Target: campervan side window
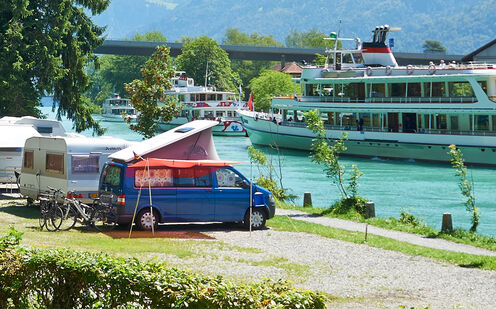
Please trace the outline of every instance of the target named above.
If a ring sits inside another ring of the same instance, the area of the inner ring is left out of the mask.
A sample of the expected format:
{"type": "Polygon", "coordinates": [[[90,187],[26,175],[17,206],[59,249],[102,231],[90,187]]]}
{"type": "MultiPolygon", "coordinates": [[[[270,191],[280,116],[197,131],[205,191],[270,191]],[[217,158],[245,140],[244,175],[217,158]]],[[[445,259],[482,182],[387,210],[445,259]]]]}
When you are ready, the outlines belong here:
{"type": "Polygon", "coordinates": [[[135,169],[135,187],[139,188],[143,187],[144,189],[150,185],[150,187],[169,187],[173,186],[173,170],[169,168],[151,168],[149,171],[150,174],[148,178],[148,170],[144,169],[135,169]],[[150,183],[149,185],[148,179],[150,179],[150,183]]]}
{"type": "Polygon", "coordinates": [[[181,187],[211,187],[212,183],[210,173],[211,175],[211,169],[209,168],[195,167],[197,168],[180,168],[176,170],[175,181],[176,186],[181,187]]]}
{"type": "Polygon", "coordinates": [[[46,156],[46,172],[60,174],[64,174],[64,155],[62,154],[53,154],[47,153],[46,156]]]}
{"type": "Polygon", "coordinates": [[[24,153],[24,157],[23,166],[24,168],[31,169],[33,168],[34,156],[34,152],[32,151],[25,151],[24,153]]]}
{"type": "Polygon", "coordinates": [[[99,173],[99,156],[83,155],[72,155],[71,158],[71,168],[73,173],[99,173]]]}
{"type": "Polygon", "coordinates": [[[220,168],[216,170],[216,175],[217,179],[218,187],[242,187],[243,182],[241,177],[238,174],[231,170],[226,168],[220,168]]]}

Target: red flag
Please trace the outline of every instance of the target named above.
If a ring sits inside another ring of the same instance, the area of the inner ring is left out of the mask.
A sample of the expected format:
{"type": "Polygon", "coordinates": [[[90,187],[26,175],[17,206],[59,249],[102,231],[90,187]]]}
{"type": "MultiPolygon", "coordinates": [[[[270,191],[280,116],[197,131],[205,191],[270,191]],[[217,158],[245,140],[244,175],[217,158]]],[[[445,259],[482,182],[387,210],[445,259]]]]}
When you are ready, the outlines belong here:
{"type": "Polygon", "coordinates": [[[254,110],[253,99],[253,93],[251,92],[249,99],[247,105],[248,103],[248,107],[250,111],[253,111],[254,110]]]}

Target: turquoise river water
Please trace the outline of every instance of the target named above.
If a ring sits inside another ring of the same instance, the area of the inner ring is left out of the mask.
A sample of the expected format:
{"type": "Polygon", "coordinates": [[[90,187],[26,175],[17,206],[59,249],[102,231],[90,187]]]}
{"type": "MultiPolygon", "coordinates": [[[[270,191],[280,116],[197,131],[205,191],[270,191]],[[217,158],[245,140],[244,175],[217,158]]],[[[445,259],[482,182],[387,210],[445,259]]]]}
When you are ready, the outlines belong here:
{"type": "MultiPolygon", "coordinates": [[[[348,167],[356,163],[363,175],[360,179],[359,194],[375,203],[376,215],[380,217],[398,217],[403,208],[422,219],[428,224],[438,229],[440,228],[443,213],[448,212],[452,214],[454,227],[470,228],[470,216],[465,210],[454,171],[449,165],[425,163],[409,161],[391,161],[375,159],[340,158],[341,163],[348,167]]],[[[328,207],[340,197],[335,186],[325,175],[321,167],[311,161],[307,152],[282,150],[280,159],[282,163],[283,184],[294,194],[300,197],[295,203],[301,205],[304,192],[311,192],[314,207],[328,207]]],[[[474,182],[476,199],[481,215],[478,233],[496,236],[496,169],[492,168],[475,167],[469,169],[469,174],[474,182]]],[[[247,137],[214,137],[217,151],[221,159],[247,162],[236,167],[249,177],[250,169],[247,147],[252,145],[247,137]]],[[[141,136],[129,129],[127,124],[123,123],[101,121],[101,125],[107,128],[106,135],[137,141],[141,140],[141,136]]],[[[279,158],[269,149],[261,149],[276,162],[279,158]]],[[[43,107],[42,111],[51,119],[55,118],[49,107],[43,107]]],[[[62,120],[65,129],[73,132],[71,121],[62,120]]],[[[253,166],[253,175],[257,174],[257,168],[253,166]]],[[[91,132],[83,132],[84,135],[91,135],[91,132]]]]}

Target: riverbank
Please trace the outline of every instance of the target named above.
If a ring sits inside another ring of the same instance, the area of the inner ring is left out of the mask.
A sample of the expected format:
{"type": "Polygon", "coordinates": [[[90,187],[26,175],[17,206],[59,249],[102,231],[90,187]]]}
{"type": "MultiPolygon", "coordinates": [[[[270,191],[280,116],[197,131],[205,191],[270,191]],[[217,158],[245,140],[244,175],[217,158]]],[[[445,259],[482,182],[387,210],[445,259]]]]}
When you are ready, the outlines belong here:
{"type": "MultiPolygon", "coordinates": [[[[23,200],[0,200],[0,233],[4,234],[10,224],[24,233],[22,245],[48,249],[53,247],[96,252],[105,252],[115,256],[133,257],[150,262],[166,262],[169,266],[215,276],[219,275],[236,282],[260,281],[264,278],[291,280],[298,287],[326,293],[330,297],[329,308],[388,308],[402,306],[420,308],[428,306],[432,308],[473,308],[496,307],[496,271],[478,269],[476,264],[463,267],[436,259],[413,255],[371,246],[377,236],[369,235],[369,243],[363,241],[362,233],[345,231],[360,241],[353,240],[345,241],[306,232],[303,225],[313,225],[326,229],[331,229],[321,225],[295,220],[286,224],[287,216],[280,216],[268,221],[269,228],[250,233],[239,227],[222,224],[173,224],[161,225],[156,238],[136,234],[129,240],[125,230],[106,235],[82,227],[66,232],[52,232],[40,231],[38,227],[39,208],[35,207],[26,207],[23,200]]],[[[394,246],[407,246],[405,242],[394,246]]]]}

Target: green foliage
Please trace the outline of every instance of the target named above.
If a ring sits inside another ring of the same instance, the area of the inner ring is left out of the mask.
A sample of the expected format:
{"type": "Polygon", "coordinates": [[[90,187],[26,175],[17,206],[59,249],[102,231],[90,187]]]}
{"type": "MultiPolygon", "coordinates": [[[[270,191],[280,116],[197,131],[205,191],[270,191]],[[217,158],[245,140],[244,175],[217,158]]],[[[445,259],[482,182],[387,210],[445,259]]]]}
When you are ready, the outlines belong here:
{"type": "Polygon", "coordinates": [[[299,89],[291,80],[291,76],[287,74],[270,70],[265,70],[259,75],[261,76],[255,78],[250,81],[249,86],[254,95],[254,106],[257,111],[267,111],[270,109],[272,97],[275,95],[288,95],[293,96],[295,92],[299,93],[299,89]]]}
{"type": "Polygon", "coordinates": [[[410,213],[406,210],[402,208],[400,215],[399,220],[398,220],[401,224],[410,225],[414,227],[420,226],[422,224],[418,218],[414,215],[410,213]]]}
{"type": "Polygon", "coordinates": [[[217,88],[219,90],[236,92],[238,88],[237,86],[240,82],[239,76],[231,68],[231,64],[227,53],[221,49],[216,41],[206,36],[203,36],[184,43],[181,55],[176,58],[177,63],[180,70],[186,71],[187,75],[193,77],[196,84],[204,84],[208,64],[208,74],[209,80],[207,84],[217,88]]]}
{"type": "MultiPolygon", "coordinates": [[[[269,36],[261,35],[255,32],[249,35],[234,28],[228,28],[224,37],[222,40],[222,44],[229,45],[239,45],[262,46],[274,46],[281,47],[283,44],[275,40],[272,35],[269,36]]],[[[268,69],[278,62],[270,61],[242,60],[231,60],[231,66],[234,71],[238,73],[240,77],[242,85],[244,85],[244,96],[248,98],[249,92],[248,85],[251,80],[259,75],[264,69],[268,69]]]]}
{"type": "Polygon", "coordinates": [[[87,1],[65,0],[56,1],[42,0],[23,1],[4,1],[0,6],[0,75],[3,79],[0,83],[0,116],[17,116],[28,115],[39,116],[38,108],[41,97],[47,93],[53,94],[54,101],[58,103],[57,117],[66,116],[73,121],[75,129],[79,132],[91,128],[97,135],[104,132],[91,116],[90,110],[82,101],[82,95],[91,85],[85,70],[86,66],[94,63],[98,66],[97,58],[92,50],[102,44],[104,28],[94,24],[87,14],[96,15],[104,11],[109,4],[110,0],[93,0],[87,1]]]}
{"type": "Polygon", "coordinates": [[[427,40],[423,43],[422,47],[424,50],[424,52],[437,52],[446,53],[447,49],[438,41],[434,40],[427,40]]]}
{"type": "Polygon", "coordinates": [[[301,48],[334,48],[335,40],[324,40],[324,37],[329,37],[329,34],[325,34],[321,32],[316,29],[312,29],[306,32],[300,32],[294,29],[287,35],[286,40],[286,47],[301,48]]]}
{"type": "Polygon", "coordinates": [[[172,268],[167,268],[165,264],[144,264],[135,259],[114,258],[107,255],[63,250],[6,250],[0,249],[0,308],[189,308],[325,308],[326,296],[310,291],[304,291],[293,288],[287,281],[264,281],[260,283],[235,285],[219,277],[213,278],[193,274],[172,268]]]}
{"type": "Polygon", "coordinates": [[[169,122],[179,110],[174,97],[166,95],[166,91],[172,88],[171,79],[174,75],[174,71],[170,68],[169,49],[164,46],[159,46],[151,57],[141,69],[143,79],[134,81],[126,85],[126,91],[130,94],[131,102],[140,115],[138,123],[129,125],[131,129],[141,134],[146,138],[153,137],[158,128],[158,121],[169,122]]]}
{"type": "Polygon", "coordinates": [[[256,164],[258,169],[259,175],[256,184],[261,186],[265,188],[271,192],[276,199],[282,201],[292,200],[296,197],[288,193],[288,189],[283,187],[282,178],[282,171],[278,175],[272,162],[264,153],[257,149],[252,146],[248,146],[248,152],[251,162],[256,164]]]}
{"type": "Polygon", "coordinates": [[[13,227],[11,225],[8,230],[8,234],[0,238],[0,250],[3,250],[15,247],[15,246],[19,245],[20,242],[22,238],[23,233],[18,231],[13,227]]]}
{"type": "Polygon", "coordinates": [[[479,223],[480,215],[479,211],[475,203],[475,195],[473,189],[473,183],[467,179],[467,169],[464,164],[463,156],[460,149],[459,149],[454,145],[449,145],[450,150],[448,153],[450,156],[450,161],[452,166],[455,170],[455,174],[459,180],[459,186],[461,193],[466,199],[464,203],[467,212],[471,213],[471,217],[472,225],[470,229],[471,232],[475,232],[479,223]]]}
{"type": "Polygon", "coordinates": [[[343,198],[334,204],[330,209],[330,213],[334,215],[347,215],[348,218],[353,217],[365,217],[366,213],[366,208],[365,208],[367,201],[365,198],[358,196],[352,196],[354,197],[343,198]],[[355,216],[356,213],[359,216],[355,216]]]}

